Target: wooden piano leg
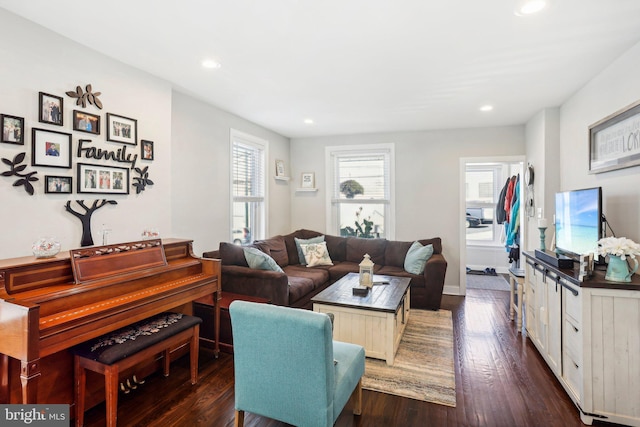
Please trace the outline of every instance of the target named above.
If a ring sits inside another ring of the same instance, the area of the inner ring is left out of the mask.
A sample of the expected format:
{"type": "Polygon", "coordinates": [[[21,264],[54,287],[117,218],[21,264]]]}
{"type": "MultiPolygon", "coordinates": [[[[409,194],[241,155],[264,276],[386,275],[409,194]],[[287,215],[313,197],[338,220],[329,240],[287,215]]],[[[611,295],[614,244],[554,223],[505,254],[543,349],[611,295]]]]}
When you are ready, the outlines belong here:
{"type": "Polygon", "coordinates": [[[198,362],[199,354],[198,356],[199,344],[199,325],[195,325],[194,329],[194,333],[190,341],[190,362],[191,384],[194,385],[198,382],[198,362]]]}
{"type": "Polygon", "coordinates": [[[0,404],[6,404],[10,403],[9,365],[9,356],[4,354],[0,354],[0,404]]]}
{"type": "Polygon", "coordinates": [[[106,423],[107,427],[116,427],[117,423],[118,397],[118,392],[119,370],[117,364],[109,365],[105,368],[104,376],[105,374],[105,389],[106,411],[106,423]]]}
{"type": "Polygon", "coordinates": [[[215,293],[213,300],[214,300],[214,314],[215,320],[214,325],[214,336],[215,338],[214,355],[217,359],[218,358],[220,350],[219,351],[220,321],[220,301],[222,297],[220,288],[215,293]]]}
{"type": "Polygon", "coordinates": [[[21,361],[21,373],[20,375],[22,387],[22,404],[33,404],[37,403],[38,380],[41,375],[39,363],[39,358],[31,361],[21,361]]]}

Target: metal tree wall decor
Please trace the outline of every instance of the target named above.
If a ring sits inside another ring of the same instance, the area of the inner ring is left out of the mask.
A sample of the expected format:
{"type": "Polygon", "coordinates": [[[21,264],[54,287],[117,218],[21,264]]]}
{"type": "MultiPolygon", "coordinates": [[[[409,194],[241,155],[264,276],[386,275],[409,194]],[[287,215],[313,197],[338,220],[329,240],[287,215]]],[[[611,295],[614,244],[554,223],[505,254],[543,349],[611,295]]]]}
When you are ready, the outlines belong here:
{"type": "Polygon", "coordinates": [[[80,207],[84,209],[84,213],[77,212],[71,208],[71,201],[67,201],[65,208],[68,212],[80,219],[83,227],[83,231],[81,241],[81,247],[90,246],[94,244],[91,233],[91,227],[90,223],[92,214],[98,209],[108,204],[116,205],[118,203],[114,200],[110,200],[102,199],[100,200],[95,200],[90,208],[86,204],[85,206],[84,200],[76,200],[76,202],[80,207]]]}
{"type": "Polygon", "coordinates": [[[24,186],[25,191],[30,195],[34,195],[34,188],[31,182],[37,181],[40,179],[34,175],[36,175],[38,171],[33,171],[25,174],[21,173],[26,169],[27,165],[19,165],[24,161],[26,154],[24,152],[16,155],[12,161],[2,157],[2,162],[11,167],[11,169],[0,174],[7,177],[14,176],[21,178],[14,182],[13,186],[17,187],[20,186],[24,186]]]}
{"type": "Polygon", "coordinates": [[[77,86],[75,91],[67,91],[66,93],[69,97],[76,98],[76,105],[86,108],[87,103],[94,105],[101,110],[103,108],[102,104],[98,97],[101,95],[101,92],[92,92],[92,84],[87,84],[84,92],[80,85],[77,86]]]}
{"type": "Polygon", "coordinates": [[[133,185],[136,189],[136,194],[138,194],[145,190],[147,185],[154,185],[153,181],[148,178],[149,175],[148,170],[148,165],[143,169],[137,168],[136,166],[134,170],[141,176],[132,178],[135,182],[134,181],[133,185]]]}

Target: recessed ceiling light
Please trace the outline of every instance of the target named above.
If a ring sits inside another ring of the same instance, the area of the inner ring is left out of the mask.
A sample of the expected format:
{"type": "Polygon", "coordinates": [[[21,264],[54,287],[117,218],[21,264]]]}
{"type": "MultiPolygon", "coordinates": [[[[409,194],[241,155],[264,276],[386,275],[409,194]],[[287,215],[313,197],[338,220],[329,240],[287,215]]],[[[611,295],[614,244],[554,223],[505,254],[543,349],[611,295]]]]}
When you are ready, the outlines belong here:
{"type": "Polygon", "coordinates": [[[515,7],[514,11],[515,15],[520,16],[525,16],[537,13],[544,9],[547,5],[547,0],[518,0],[515,7]]]}
{"type": "Polygon", "coordinates": [[[218,62],[214,60],[203,60],[202,62],[202,66],[205,68],[213,69],[217,69],[221,67],[221,64],[218,62]]]}
{"type": "Polygon", "coordinates": [[[309,125],[314,124],[314,123],[313,119],[307,118],[308,119],[304,119],[304,123],[309,125]]]}
{"type": "Polygon", "coordinates": [[[494,110],[492,105],[485,105],[481,107],[480,106],[480,111],[486,112],[494,110]]]}

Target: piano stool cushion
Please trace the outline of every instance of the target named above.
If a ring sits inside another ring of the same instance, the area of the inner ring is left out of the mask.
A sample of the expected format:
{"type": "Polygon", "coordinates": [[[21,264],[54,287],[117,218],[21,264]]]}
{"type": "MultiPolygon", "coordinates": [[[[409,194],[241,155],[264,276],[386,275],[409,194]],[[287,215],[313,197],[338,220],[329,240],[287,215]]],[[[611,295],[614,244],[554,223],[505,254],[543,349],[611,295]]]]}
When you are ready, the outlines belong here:
{"type": "Polygon", "coordinates": [[[202,322],[201,318],[178,313],[165,312],[144,320],[122,328],[71,348],[72,352],[76,355],[110,365],[149,347],[191,327],[202,322]]]}

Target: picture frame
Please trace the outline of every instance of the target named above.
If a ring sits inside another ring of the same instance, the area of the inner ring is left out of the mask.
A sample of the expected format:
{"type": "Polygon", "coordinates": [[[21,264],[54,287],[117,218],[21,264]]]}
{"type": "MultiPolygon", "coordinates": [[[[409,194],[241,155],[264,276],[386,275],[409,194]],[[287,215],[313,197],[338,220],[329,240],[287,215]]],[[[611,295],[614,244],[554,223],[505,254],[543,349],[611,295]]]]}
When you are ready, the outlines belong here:
{"type": "Polygon", "coordinates": [[[125,117],[110,113],[106,113],[107,141],[116,142],[132,145],[137,145],[137,120],[135,119],[125,117]]]}
{"type": "Polygon", "coordinates": [[[73,178],[66,176],[61,176],[45,175],[45,180],[44,184],[45,188],[45,193],[52,194],[71,194],[73,186],[73,178]]]}
{"type": "Polygon", "coordinates": [[[73,110],[72,123],[73,121],[73,130],[99,135],[100,133],[100,122],[101,116],[77,110],[73,110]]]}
{"type": "Polygon", "coordinates": [[[589,126],[589,173],[593,174],[616,170],[640,165],[640,100],[616,112],[589,126]]]}
{"type": "Polygon", "coordinates": [[[276,169],[276,177],[282,177],[286,176],[285,165],[284,161],[282,160],[277,160],[275,161],[276,169]]]}
{"type": "Polygon", "coordinates": [[[62,168],[70,169],[72,160],[71,154],[72,150],[72,143],[71,134],[67,133],[37,128],[32,128],[32,147],[31,166],[40,166],[62,168]]]}
{"type": "Polygon", "coordinates": [[[63,98],[55,95],[39,92],[39,122],[44,123],[51,124],[59,126],[63,126],[63,119],[64,113],[63,102],[63,98]]]}
{"type": "Polygon", "coordinates": [[[0,117],[0,123],[2,130],[0,137],[0,142],[9,143],[19,145],[24,145],[24,118],[16,116],[1,114],[0,117]]]}
{"type": "Polygon", "coordinates": [[[99,194],[129,194],[130,181],[129,180],[129,169],[121,167],[93,164],[77,163],[77,186],[76,191],[80,194],[84,193],[99,194]]]}
{"type": "Polygon", "coordinates": [[[301,188],[315,188],[315,174],[312,172],[305,172],[301,174],[301,188]]]}
{"type": "Polygon", "coordinates": [[[153,141],[145,140],[141,140],[141,159],[144,160],[154,160],[154,145],[153,141]]]}

